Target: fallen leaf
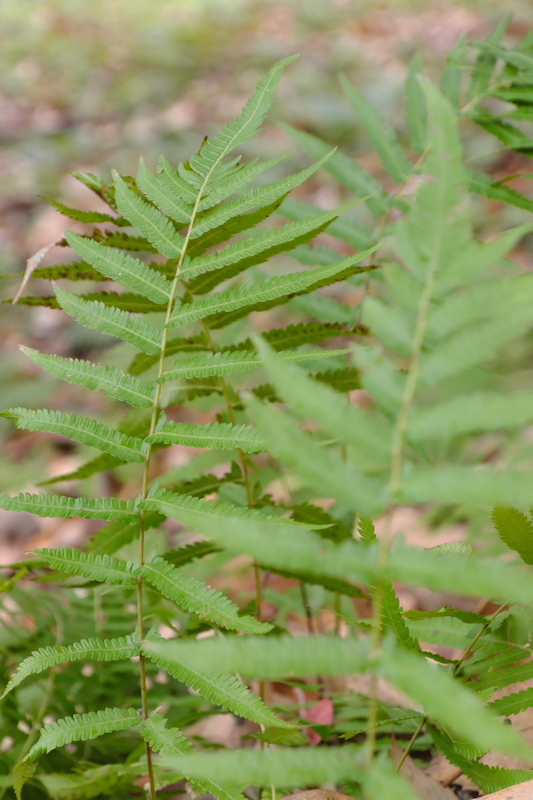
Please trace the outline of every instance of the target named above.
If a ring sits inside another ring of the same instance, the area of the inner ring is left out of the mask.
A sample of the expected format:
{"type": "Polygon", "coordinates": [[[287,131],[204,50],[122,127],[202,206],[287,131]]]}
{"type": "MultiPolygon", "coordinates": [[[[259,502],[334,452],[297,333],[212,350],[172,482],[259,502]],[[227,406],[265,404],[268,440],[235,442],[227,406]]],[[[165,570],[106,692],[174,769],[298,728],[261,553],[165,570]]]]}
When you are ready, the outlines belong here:
{"type": "MultiPolygon", "coordinates": [[[[455,793],[447,787],[443,786],[416,765],[409,755],[406,757],[399,771],[406,777],[422,800],[457,800],[455,793]]],[[[392,747],[392,759],[395,764],[400,763],[404,754],[401,748],[397,742],[393,740],[392,747]]]]}
{"type": "MultiPolygon", "coordinates": [[[[322,725],[329,725],[333,724],[334,718],[334,708],[330,698],[324,698],[315,705],[305,711],[304,718],[311,722],[322,725]]],[[[311,728],[306,728],[311,745],[318,745],[322,740],[321,736],[311,728]]]]}

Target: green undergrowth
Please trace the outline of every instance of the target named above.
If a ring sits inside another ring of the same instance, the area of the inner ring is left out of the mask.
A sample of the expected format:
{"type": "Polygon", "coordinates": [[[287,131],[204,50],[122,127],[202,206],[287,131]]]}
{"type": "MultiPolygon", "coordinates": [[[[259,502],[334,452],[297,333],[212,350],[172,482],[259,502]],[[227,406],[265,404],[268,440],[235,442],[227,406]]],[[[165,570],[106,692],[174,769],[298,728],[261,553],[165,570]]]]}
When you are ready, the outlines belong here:
{"type": "Polygon", "coordinates": [[[530,476],[523,466],[488,457],[482,442],[495,433],[501,446],[533,421],[533,393],[502,381],[498,366],[516,344],[523,348],[532,326],[533,280],[510,260],[513,250],[533,229],[530,198],[471,166],[462,149],[462,126],[475,124],[513,151],[531,155],[533,139],[520,127],[533,109],[533,40],[505,50],[503,26],[488,41],[459,46],[447,61],[440,89],[424,81],[415,58],[406,85],[406,137],[400,139],[359,91],[341,79],[356,120],[382,163],[384,181],[311,134],[284,126],[314,161],[310,167],[270,184],[267,172],[277,161],[243,163],[236,150],[257,135],[289,58],[276,64],[259,84],[241,115],[179,166],[162,158],[154,172],[142,160],[135,177],[114,173],[111,183],[90,173],[75,176],[107,204],[108,212],[80,212],[54,200],[56,209],[87,226],[85,233],[68,233],[63,243],[74,252],[72,263],[35,268],[29,277],[51,280],[53,295],[23,295],[18,303],[61,309],[80,324],[121,342],[116,352],[133,352],[129,363],[100,363],[22,348],[26,357],[52,377],[74,385],[79,408],[86,393],[102,391],[114,412],[106,421],[68,411],[13,407],[2,413],[20,429],[51,433],[100,452],[69,473],[44,481],[35,494],[1,495],[0,508],[47,517],[103,521],[82,548],[41,548],[4,572],[2,621],[2,798],[171,797],[182,780],[196,793],[234,800],[333,784],[358,798],[414,798],[417,794],[390,760],[393,735],[406,753],[443,754],[487,793],[529,779],[533,772],[485,766],[479,759],[490,750],[533,760],[531,747],[505,719],[533,704],[531,689],[495,698],[495,692],[532,677],[530,662],[533,543],[530,476]],[[393,534],[398,507],[493,521],[502,545],[418,547],[393,534]],[[248,722],[241,750],[228,750],[190,732],[191,726],[216,712],[248,722]],[[290,194],[321,169],[338,180],[346,205],[326,212],[290,194]],[[522,209],[525,223],[483,239],[475,226],[481,197],[522,209]],[[213,574],[225,575],[236,555],[254,577],[254,595],[210,587],[213,574]],[[309,706],[329,697],[334,721],[310,725],[289,686],[308,687],[309,706]],[[434,591],[435,609],[404,611],[397,595],[398,584],[434,591]],[[128,475],[117,495],[83,490],[101,475],[128,475]],[[177,445],[204,450],[183,467],[173,467],[169,450],[177,445]],[[370,695],[347,690],[343,677],[370,675],[370,695]],[[378,690],[378,677],[399,691],[397,704],[385,701],[378,690]],[[287,684],[286,703],[269,691],[273,681],[287,684]],[[294,633],[294,615],[307,619],[307,635],[294,633]],[[92,292],[74,292],[78,280],[94,280],[92,292]],[[453,597],[468,598],[470,611],[453,605],[453,597]],[[282,592],[274,575],[291,580],[282,592]],[[505,547],[516,559],[499,558],[505,547]]]}

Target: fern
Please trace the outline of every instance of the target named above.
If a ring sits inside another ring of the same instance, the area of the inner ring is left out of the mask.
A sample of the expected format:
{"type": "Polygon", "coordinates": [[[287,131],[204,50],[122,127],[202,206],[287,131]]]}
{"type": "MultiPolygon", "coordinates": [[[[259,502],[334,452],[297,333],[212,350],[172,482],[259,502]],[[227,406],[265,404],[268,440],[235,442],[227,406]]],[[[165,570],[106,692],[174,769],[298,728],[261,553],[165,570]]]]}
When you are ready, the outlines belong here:
{"type": "Polygon", "coordinates": [[[39,740],[30,750],[25,760],[30,761],[41,755],[73,742],[91,740],[104,734],[127,729],[139,724],[140,719],[137,711],[133,709],[108,708],[103,710],[70,716],[45,725],[41,729],[39,740]]]}
{"type": "Polygon", "coordinates": [[[235,677],[207,672],[198,668],[196,662],[191,669],[183,659],[175,660],[162,655],[146,642],[141,651],[146,655],[156,664],[178,680],[202,695],[211,702],[238,715],[264,725],[274,725],[280,727],[293,727],[290,723],[286,722],[273,713],[263,702],[260,698],[252,694],[242,682],[235,677]]]}
{"type": "Polygon", "coordinates": [[[21,408],[15,408],[1,413],[3,416],[14,420],[19,428],[56,433],[87,445],[95,447],[114,456],[122,461],[143,463],[145,456],[145,447],[143,441],[126,435],[105,425],[96,422],[92,419],[65,413],[50,411],[33,411],[21,408]]]}
{"type": "Polygon", "coordinates": [[[176,568],[160,557],[146,563],[138,572],[144,578],[158,589],[163,596],[171,600],[189,612],[193,612],[210,621],[230,629],[250,633],[267,632],[272,626],[264,624],[251,617],[239,616],[239,609],[227,598],[219,592],[206,586],[192,577],[184,575],[176,568]]]}
{"type": "Polygon", "coordinates": [[[23,352],[35,363],[50,374],[63,380],[83,386],[89,389],[96,389],[139,408],[151,408],[155,391],[151,385],[129,375],[114,367],[92,364],[91,362],[40,353],[24,346],[23,352]]]}
{"type": "Polygon", "coordinates": [[[101,661],[123,660],[137,656],[140,648],[138,643],[131,636],[118,639],[101,640],[95,639],[83,640],[68,646],[45,647],[36,651],[22,662],[4,690],[3,697],[21,683],[24,679],[33,674],[39,673],[55,665],[81,660],[90,659],[101,661]]]}
{"type": "Polygon", "coordinates": [[[55,294],[62,308],[81,323],[88,327],[119,338],[132,344],[144,353],[156,354],[160,352],[162,341],[161,333],[150,325],[128,313],[117,308],[110,308],[97,301],[87,301],[56,287],[55,294]]]}
{"type": "Polygon", "coordinates": [[[34,495],[21,493],[16,497],[10,497],[6,495],[0,495],[0,508],[13,511],[24,511],[37,514],[43,517],[59,517],[68,518],[79,517],[93,519],[116,520],[134,520],[136,516],[134,501],[122,501],[111,498],[94,499],[86,498],[74,498],[41,493],[34,495]]]}
{"type": "Polygon", "coordinates": [[[127,562],[109,555],[89,554],[72,548],[50,548],[35,551],[48,565],[65,573],[77,575],[102,582],[128,586],[135,585],[136,581],[127,562]]]}
{"type": "Polygon", "coordinates": [[[233,450],[236,446],[246,453],[254,453],[265,449],[265,445],[257,431],[250,426],[241,425],[237,426],[225,423],[214,423],[203,425],[195,425],[183,423],[165,423],[159,426],[157,432],[146,439],[148,443],[162,442],[166,444],[179,444],[197,447],[209,447],[222,450],[233,450]]]}

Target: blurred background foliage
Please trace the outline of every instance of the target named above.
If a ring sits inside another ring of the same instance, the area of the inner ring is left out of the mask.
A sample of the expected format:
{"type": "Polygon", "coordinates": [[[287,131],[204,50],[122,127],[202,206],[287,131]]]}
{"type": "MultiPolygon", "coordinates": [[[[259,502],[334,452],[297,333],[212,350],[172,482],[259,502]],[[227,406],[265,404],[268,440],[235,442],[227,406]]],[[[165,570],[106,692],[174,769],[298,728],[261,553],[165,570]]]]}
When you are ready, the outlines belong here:
{"type": "MultiPolygon", "coordinates": [[[[445,0],[189,0],[2,0],[0,7],[0,273],[6,274],[0,285],[3,300],[14,296],[26,258],[60,237],[66,228],[82,230],[45,203],[43,194],[83,209],[95,204],[90,193],[69,175],[70,170],[90,171],[108,177],[111,165],[124,173],[134,173],[141,153],[153,169],[161,152],[173,163],[187,159],[205,136],[236,115],[259,77],[278,59],[293,53],[302,53],[281,84],[274,110],[261,138],[249,146],[247,155],[267,157],[296,149],[293,142],[277,125],[280,120],[323,137],[384,179],[378,159],[363,134],[337,79],[341,71],[373,102],[402,135],[405,80],[411,58],[419,52],[425,74],[438,82],[447,55],[461,38],[486,38],[508,14],[514,15],[505,38],[510,45],[532,30],[533,6],[528,0],[471,0],[467,3],[445,0]]],[[[98,334],[68,324],[62,313],[44,308],[15,307],[3,302],[0,321],[2,408],[19,405],[73,406],[70,395],[58,397],[56,384],[36,375],[17,353],[18,342],[76,357],[102,345],[98,334]]],[[[0,420],[0,490],[26,489],[56,470],[63,473],[71,453],[57,442],[13,431],[11,424],[0,420]]],[[[465,123],[466,154],[497,176],[530,171],[528,158],[495,151],[495,142],[479,128],[465,123]]],[[[338,184],[322,170],[302,189],[304,198],[329,210],[343,201],[338,184]]],[[[486,201],[480,205],[481,228],[490,232],[528,219],[525,212],[486,201]]],[[[299,153],[278,168],[281,173],[310,162],[305,154],[299,153]]],[[[43,264],[70,260],[68,253],[54,249],[43,264]]],[[[8,518],[0,526],[0,540],[11,537],[8,518]]],[[[532,259],[527,249],[516,257],[527,267],[532,259]]],[[[105,398],[93,400],[95,412],[101,412],[105,398]]],[[[531,349],[524,342],[523,360],[531,349]]]]}

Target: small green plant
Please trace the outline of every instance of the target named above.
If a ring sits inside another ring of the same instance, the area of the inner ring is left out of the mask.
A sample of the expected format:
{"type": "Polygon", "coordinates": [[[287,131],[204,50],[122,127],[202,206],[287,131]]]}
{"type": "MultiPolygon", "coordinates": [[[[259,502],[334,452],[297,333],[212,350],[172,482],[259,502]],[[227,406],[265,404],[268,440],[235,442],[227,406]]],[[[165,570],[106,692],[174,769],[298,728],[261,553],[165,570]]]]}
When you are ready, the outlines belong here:
{"type": "MultiPolygon", "coordinates": [[[[529,606],[533,600],[530,569],[455,546],[421,550],[392,537],[395,509],[430,504],[495,511],[495,522],[504,542],[531,564],[531,521],[510,507],[528,508],[532,494],[528,472],[480,466],[479,450],[470,446],[481,433],[519,428],[533,419],[533,394],[507,391],[486,366],[531,328],[532,276],[500,268],[509,251],[533,226],[526,223],[484,243],[473,235],[470,190],[521,206],[513,194],[465,168],[459,132],[461,112],[451,88],[462,69],[456,53],[445,71],[444,94],[419,80],[416,60],[407,85],[407,121],[413,158],[365,98],[345,80],[347,93],[396,190],[388,191],[369,173],[309,134],[291,133],[319,161],[299,174],[251,190],[244,187],[276,162],[226,160],[257,133],[288,58],[272,67],[239,117],[176,169],[163,158],[155,175],[142,162],[135,178],[115,175],[112,186],[88,173],[77,177],[110,205],[110,213],[80,212],[53,202],[64,214],[96,226],[90,235],[67,234],[66,241],[83,261],[35,270],[34,275],[51,279],[111,281],[123,288],[77,295],[56,286],[53,298],[23,298],[21,302],[60,307],[82,324],[120,339],[138,350],[128,370],[24,349],[33,362],[55,377],[111,396],[126,411],[118,427],[69,413],[15,408],[3,413],[23,429],[55,432],[102,452],[64,479],[79,480],[127,465],[137,472],[137,494],[130,499],[52,494],[0,496],[1,508],[56,517],[81,517],[106,521],[83,549],[43,548],[12,570],[4,585],[16,607],[6,604],[2,649],[8,653],[2,717],[8,735],[21,742],[17,722],[32,723],[4,773],[3,792],[61,799],[84,797],[173,797],[172,785],[185,779],[195,791],[227,800],[328,783],[369,799],[415,796],[388,756],[391,733],[405,740],[406,752],[437,748],[487,792],[531,778],[531,771],[491,768],[477,760],[491,748],[532,760],[531,747],[501,719],[533,704],[531,689],[492,701],[493,692],[531,676],[529,606]],[[358,674],[371,674],[371,695],[335,698],[341,722],[319,728],[327,747],[308,746],[299,729],[309,727],[299,708],[269,706],[263,682],[358,674]],[[295,636],[263,614],[264,571],[298,580],[308,610],[308,586],[348,629],[348,635],[295,636]],[[259,725],[262,748],[196,750],[182,730],[216,706],[259,725]],[[375,228],[347,209],[326,213],[285,196],[323,165],[366,205],[375,228]],[[209,587],[193,571],[206,563],[206,575],[234,554],[251,556],[256,598],[245,607],[209,587]],[[403,611],[394,587],[397,582],[499,603],[492,616],[447,606],[430,611],[403,611]],[[286,304],[313,319],[254,335],[249,315],[286,304]],[[194,473],[164,468],[164,450],[176,444],[211,449],[194,473]],[[240,283],[241,274],[287,252],[308,268],[240,283]],[[366,290],[362,310],[314,291],[347,280],[366,290]],[[203,538],[177,548],[164,526],[170,518],[203,538]],[[213,422],[197,424],[174,421],[179,406],[210,410],[213,422]],[[410,697],[403,706],[383,702],[377,690],[381,677],[410,697]],[[29,574],[64,583],[61,592],[43,591],[21,581],[29,574]],[[370,621],[358,618],[352,599],[371,596],[374,610],[370,621]],[[275,500],[269,489],[282,470],[290,478],[282,499],[275,500]],[[309,244],[326,228],[345,249],[309,244]],[[293,220],[280,227],[257,228],[277,212],[293,220]],[[358,343],[337,350],[316,346],[335,337],[358,343]],[[364,405],[347,402],[346,391],[363,392],[364,405]],[[17,628],[12,617],[22,613],[36,622],[17,628]],[[454,648],[448,658],[433,652],[435,645],[454,648]],[[369,262],[382,247],[382,269],[369,262]],[[220,463],[231,464],[225,473],[208,471],[220,463]],[[245,681],[259,681],[256,694],[245,681]]],[[[472,99],[488,93],[487,52],[483,47],[468,88],[472,99]]]]}

